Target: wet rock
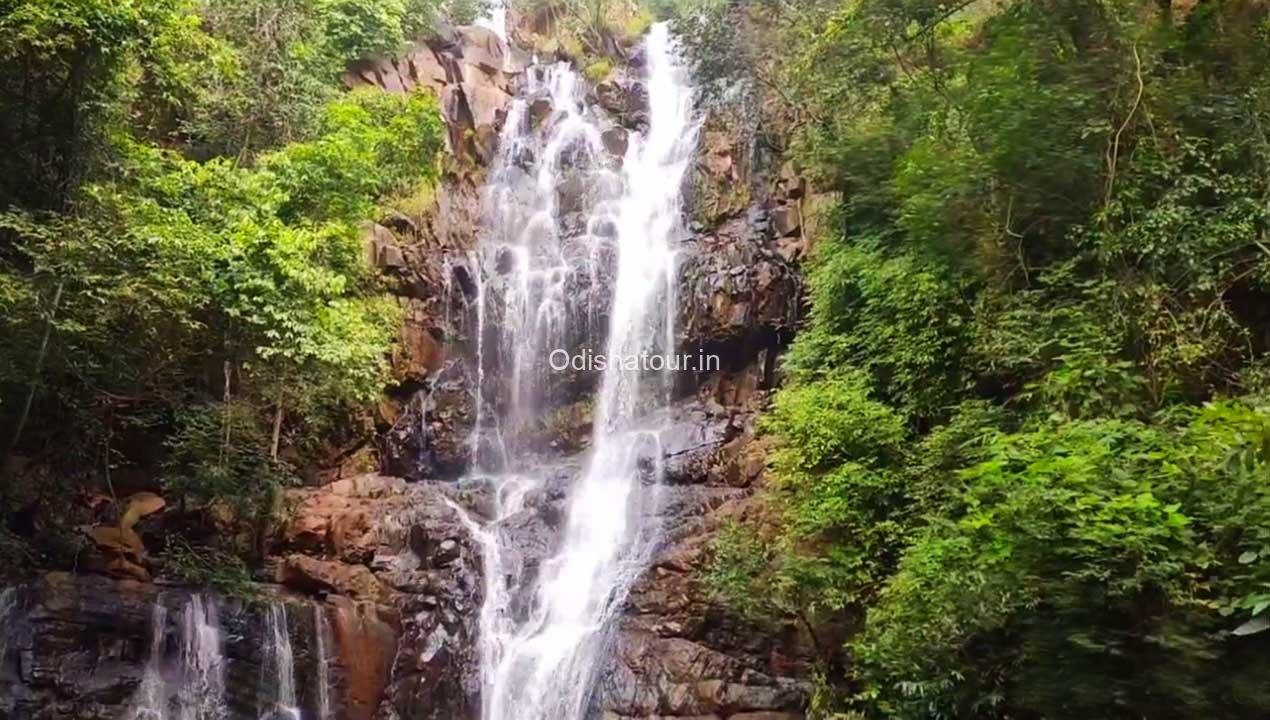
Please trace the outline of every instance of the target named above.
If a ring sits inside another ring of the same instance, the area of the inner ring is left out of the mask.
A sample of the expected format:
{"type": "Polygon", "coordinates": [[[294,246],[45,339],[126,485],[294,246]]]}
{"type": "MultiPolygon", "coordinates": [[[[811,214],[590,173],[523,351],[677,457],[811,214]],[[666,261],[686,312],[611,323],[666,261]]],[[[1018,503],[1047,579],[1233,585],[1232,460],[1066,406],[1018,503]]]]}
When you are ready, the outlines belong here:
{"type": "Polygon", "coordinates": [[[412,487],[395,509],[385,511],[384,525],[402,529],[404,544],[415,549],[398,555],[393,565],[396,578],[413,575],[419,592],[399,594],[397,604],[403,618],[401,641],[393,665],[392,678],[378,716],[438,720],[467,717],[478,707],[479,676],[476,645],[476,625],[481,599],[480,551],[474,547],[454,507],[445,495],[432,487],[412,487]],[[418,570],[420,559],[415,550],[422,551],[429,570],[418,570]],[[442,538],[435,545],[429,539],[442,538]],[[410,543],[409,536],[421,537],[410,543]]]}
{"type": "Polygon", "coordinates": [[[641,79],[637,79],[624,73],[615,73],[610,78],[597,85],[595,89],[596,102],[627,128],[636,129],[647,126],[648,120],[648,92],[641,79]]]}
{"type": "Polygon", "coordinates": [[[628,132],[623,128],[611,128],[603,132],[602,141],[606,150],[613,156],[619,159],[624,158],[628,148],[629,142],[628,132]]]}
{"type": "Polygon", "coordinates": [[[330,621],[335,650],[329,661],[343,692],[335,698],[335,706],[349,720],[369,720],[374,717],[384,697],[390,678],[398,643],[398,633],[390,619],[386,619],[375,608],[338,599],[325,611],[330,621]]]}
{"type": "MultiPolygon", "coordinates": [[[[469,443],[475,419],[475,399],[469,391],[466,377],[442,374],[428,388],[418,391],[407,403],[391,429],[380,438],[384,469],[390,474],[415,480],[454,478],[462,474],[469,465],[473,448],[469,443]]],[[[451,364],[456,373],[462,370],[455,364],[451,364]]]]}
{"type": "Polygon", "coordinates": [[[746,501],[734,491],[733,497],[716,504],[670,503],[670,512],[704,512],[695,524],[680,516],[671,526],[689,531],[674,533],[655,564],[635,586],[612,656],[602,673],[597,693],[599,708],[613,717],[647,718],[662,717],[761,717],[801,719],[811,690],[806,679],[811,651],[810,643],[793,628],[759,628],[730,615],[725,608],[712,605],[699,583],[700,567],[719,517],[734,516],[746,501]]]}
{"type": "MultiPolygon", "coordinates": [[[[443,338],[432,313],[425,302],[412,298],[399,298],[399,305],[404,308],[402,324],[393,347],[391,362],[394,380],[400,385],[424,385],[441,370],[446,355],[443,338]]],[[[400,407],[393,412],[400,414],[400,407]]],[[[396,421],[396,415],[389,423],[396,421]]]]}
{"type": "Polygon", "coordinates": [[[365,628],[357,634],[379,660],[366,682],[349,679],[349,697],[354,697],[359,683],[383,693],[362,692],[363,696],[383,699],[362,703],[381,718],[421,717],[437,720],[465,717],[476,707],[479,671],[476,665],[476,625],[481,599],[480,551],[475,548],[446,488],[375,475],[337,481],[325,487],[289,491],[287,500],[294,511],[282,534],[294,552],[285,558],[278,571],[289,585],[308,593],[331,593],[359,601],[357,609],[375,608],[374,619],[391,627],[392,654],[384,661],[386,631],[366,618],[357,621],[365,628]],[[370,550],[356,554],[357,563],[350,562],[349,552],[334,560],[330,551],[339,545],[335,532],[342,522],[360,529],[363,518],[370,518],[372,533],[357,536],[356,548],[370,550]]]}
{"type": "MultiPolygon", "coordinates": [[[[0,717],[15,720],[109,719],[130,717],[143,699],[140,694],[158,632],[162,634],[158,667],[165,672],[160,682],[181,685],[184,624],[197,595],[199,606],[206,608],[225,685],[222,710],[225,720],[256,720],[261,699],[271,694],[270,668],[263,667],[264,644],[271,635],[265,623],[270,604],[285,603],[300,715],[317,718],[317,675],[319,664],[314,639],[317,603],[277,594],[249,600],[222,596],[205,589],[195,590],[88,575],[50,572],[7,592],[15,600],[0,629],[0,717]]],[[[396,631],[380,611],[346,601],[322,609],[334,630],[326,640],[329,698],[342,719],[368,720],[384,694],[388,665],[396,650],[396,631]]]]}
{"type": "Polygon", "coordinates": [[[551,100],[548,98],[536,98],[529,106],[529,117],[531,125],[536,128],[539,127],[550,118],[554,110],[551,100]]]}
{"type": "Polygon", "coordinates": [[[700,402],[673,408],[660,434],[666,482],[676,484],[721,482],[719,452],[738,431],[733,425],[732,420],[725,412],[710,412],[700,402]]]}
{"type": "Polygon", "coordinates": [[[436,552],[432,556],[431,561],[434,567],[445,567],[460,557],[460,548],[457,542],[451,539],[446,539],[439,544],[436,552]]]}

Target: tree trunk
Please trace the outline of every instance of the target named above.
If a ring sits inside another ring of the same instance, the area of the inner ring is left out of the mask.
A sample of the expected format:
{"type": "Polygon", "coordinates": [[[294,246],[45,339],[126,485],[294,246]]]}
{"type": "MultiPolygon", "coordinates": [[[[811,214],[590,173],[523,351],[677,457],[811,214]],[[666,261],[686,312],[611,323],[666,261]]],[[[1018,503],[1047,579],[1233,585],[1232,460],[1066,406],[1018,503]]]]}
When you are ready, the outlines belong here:
{"type": "Polygon", "coordinates": [[[271,458],[275,463],[278,458],[280,439],[280,434],[283,422],[285,407],[285,391],[280,389],[279,393],[273,426],[271,450],[271,458]]]}
{"type": "Polygon", "coordinates": [[[13,434],[7,447],[4,455],[0,460],[0,471],[7,465],[9,460],[18,445],[30,412],[39,383],[40,376],[50,340],[54,321],[64,289],[64,281],[60,281],[57,285],[41,342],[37,355],[30,385],[13,434]]]}

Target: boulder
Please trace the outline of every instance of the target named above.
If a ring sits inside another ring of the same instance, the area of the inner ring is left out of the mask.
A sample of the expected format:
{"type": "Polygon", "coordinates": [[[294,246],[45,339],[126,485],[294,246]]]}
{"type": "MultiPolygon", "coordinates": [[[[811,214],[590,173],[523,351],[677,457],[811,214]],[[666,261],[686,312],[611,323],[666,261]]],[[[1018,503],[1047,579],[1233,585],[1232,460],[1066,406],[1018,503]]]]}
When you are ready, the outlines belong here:
{"type": "Polygon", "coordinates": [[[535,99],[529,104],[528,110],[528,114],[530,125],[536,128],[541,126],[550,118],[554,111],[551,99],[546,97],[540,97],[535,99]]]}
{"type": "Polygon", "coordinates": [[[289,491],[286,498],[291,509],[278,537],[282,550],[334,557],[346,563],[361,564],[370,562],[381,543],[376,521],[381,499],[399,496],[404,490],[404,484],[399,480],[372,474],[368,474],[338,480],[319,490],[306,489],[289,491]]]}
{"type": "Polygon", "coordinates": [[[140,492],[132,495],[122,501],[124,510],[120,517],[119,526],[124,529],[132,529],[142,519],[162,510],[166,504],[163,498],[153,492],[140,492]]]}
{"type": "Polygon", "coordinates": [[[595,87],[595,96],[597,104],[607,111],[625,127],[631,129],[646,127],[648,122],[648,92],[641,79],[620,72],[616,72],[595,87]]]}
{"type": "Polygon", "coordinates": [[[504,42],[497,33],[486,27],[473,25],[455,28],[455,37],[461,48],[463,62],[467,65],[475,68],[488,75],[494,75],[502,72],[507,51],[504,42]]]}
{"type": "Polygon", "coordinates": [[[405,266],[404,256],[395,236],[389,229],[377,223],[369,222],[364,226],[362,243],[365,257],[368,263],[373,267],[385,272],[390,272],[399,270],[405,266]]]}
{"type": "Polygon", "coordinates": [[[602,135],[602,141],[605,148],[608,153],[619,160],[625,157],[629,144],[628,130],[619,127],[615,127],[604,131],[602,135]]]}
{"type": "Polygon", "coordinates": [[[281,565],[277,581],[287,587],[310,594],[320,594],[335,592],[350,598],[387,604],[392,601],[392,591],[364,566],[347,564],[336,561],[327,561],[299,554],[286,557],[281,565]]]}
{"type": "Polygon", "coordinates": [[[802,227],[802,221],[800,209],[797,204],[788,204],[776,208],[772,213],[774,231],[777,237],[783,238],[799,234],[802,227]]]}

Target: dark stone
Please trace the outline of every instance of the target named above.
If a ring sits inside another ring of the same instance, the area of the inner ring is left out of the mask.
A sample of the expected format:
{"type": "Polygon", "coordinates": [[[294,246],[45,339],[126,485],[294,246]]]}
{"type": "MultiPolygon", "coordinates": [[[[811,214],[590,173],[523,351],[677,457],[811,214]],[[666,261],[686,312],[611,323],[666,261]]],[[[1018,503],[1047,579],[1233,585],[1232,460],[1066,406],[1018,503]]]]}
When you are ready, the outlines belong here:
{"type": "Polygon", "coordinates": [[[625,157],[629,144],[628,131],[623,128],[610,128],[602,133],[602,141],[606,150],[613,156],[619,160],[625,157]]]}

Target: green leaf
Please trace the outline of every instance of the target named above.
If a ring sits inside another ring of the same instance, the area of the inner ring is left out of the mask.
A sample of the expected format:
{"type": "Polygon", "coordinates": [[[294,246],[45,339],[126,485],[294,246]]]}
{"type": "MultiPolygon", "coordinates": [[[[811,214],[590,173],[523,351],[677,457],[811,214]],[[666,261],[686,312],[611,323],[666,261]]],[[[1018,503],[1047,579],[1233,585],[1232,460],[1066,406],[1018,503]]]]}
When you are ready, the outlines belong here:
{"type": "Polygon", "coordinates": [[[1236,636],[1246,636],[1258,634],[1265,631],[1270,628],[1270,616],[1258,616],[1242,624],[1231,632],[1236,636]]]}

